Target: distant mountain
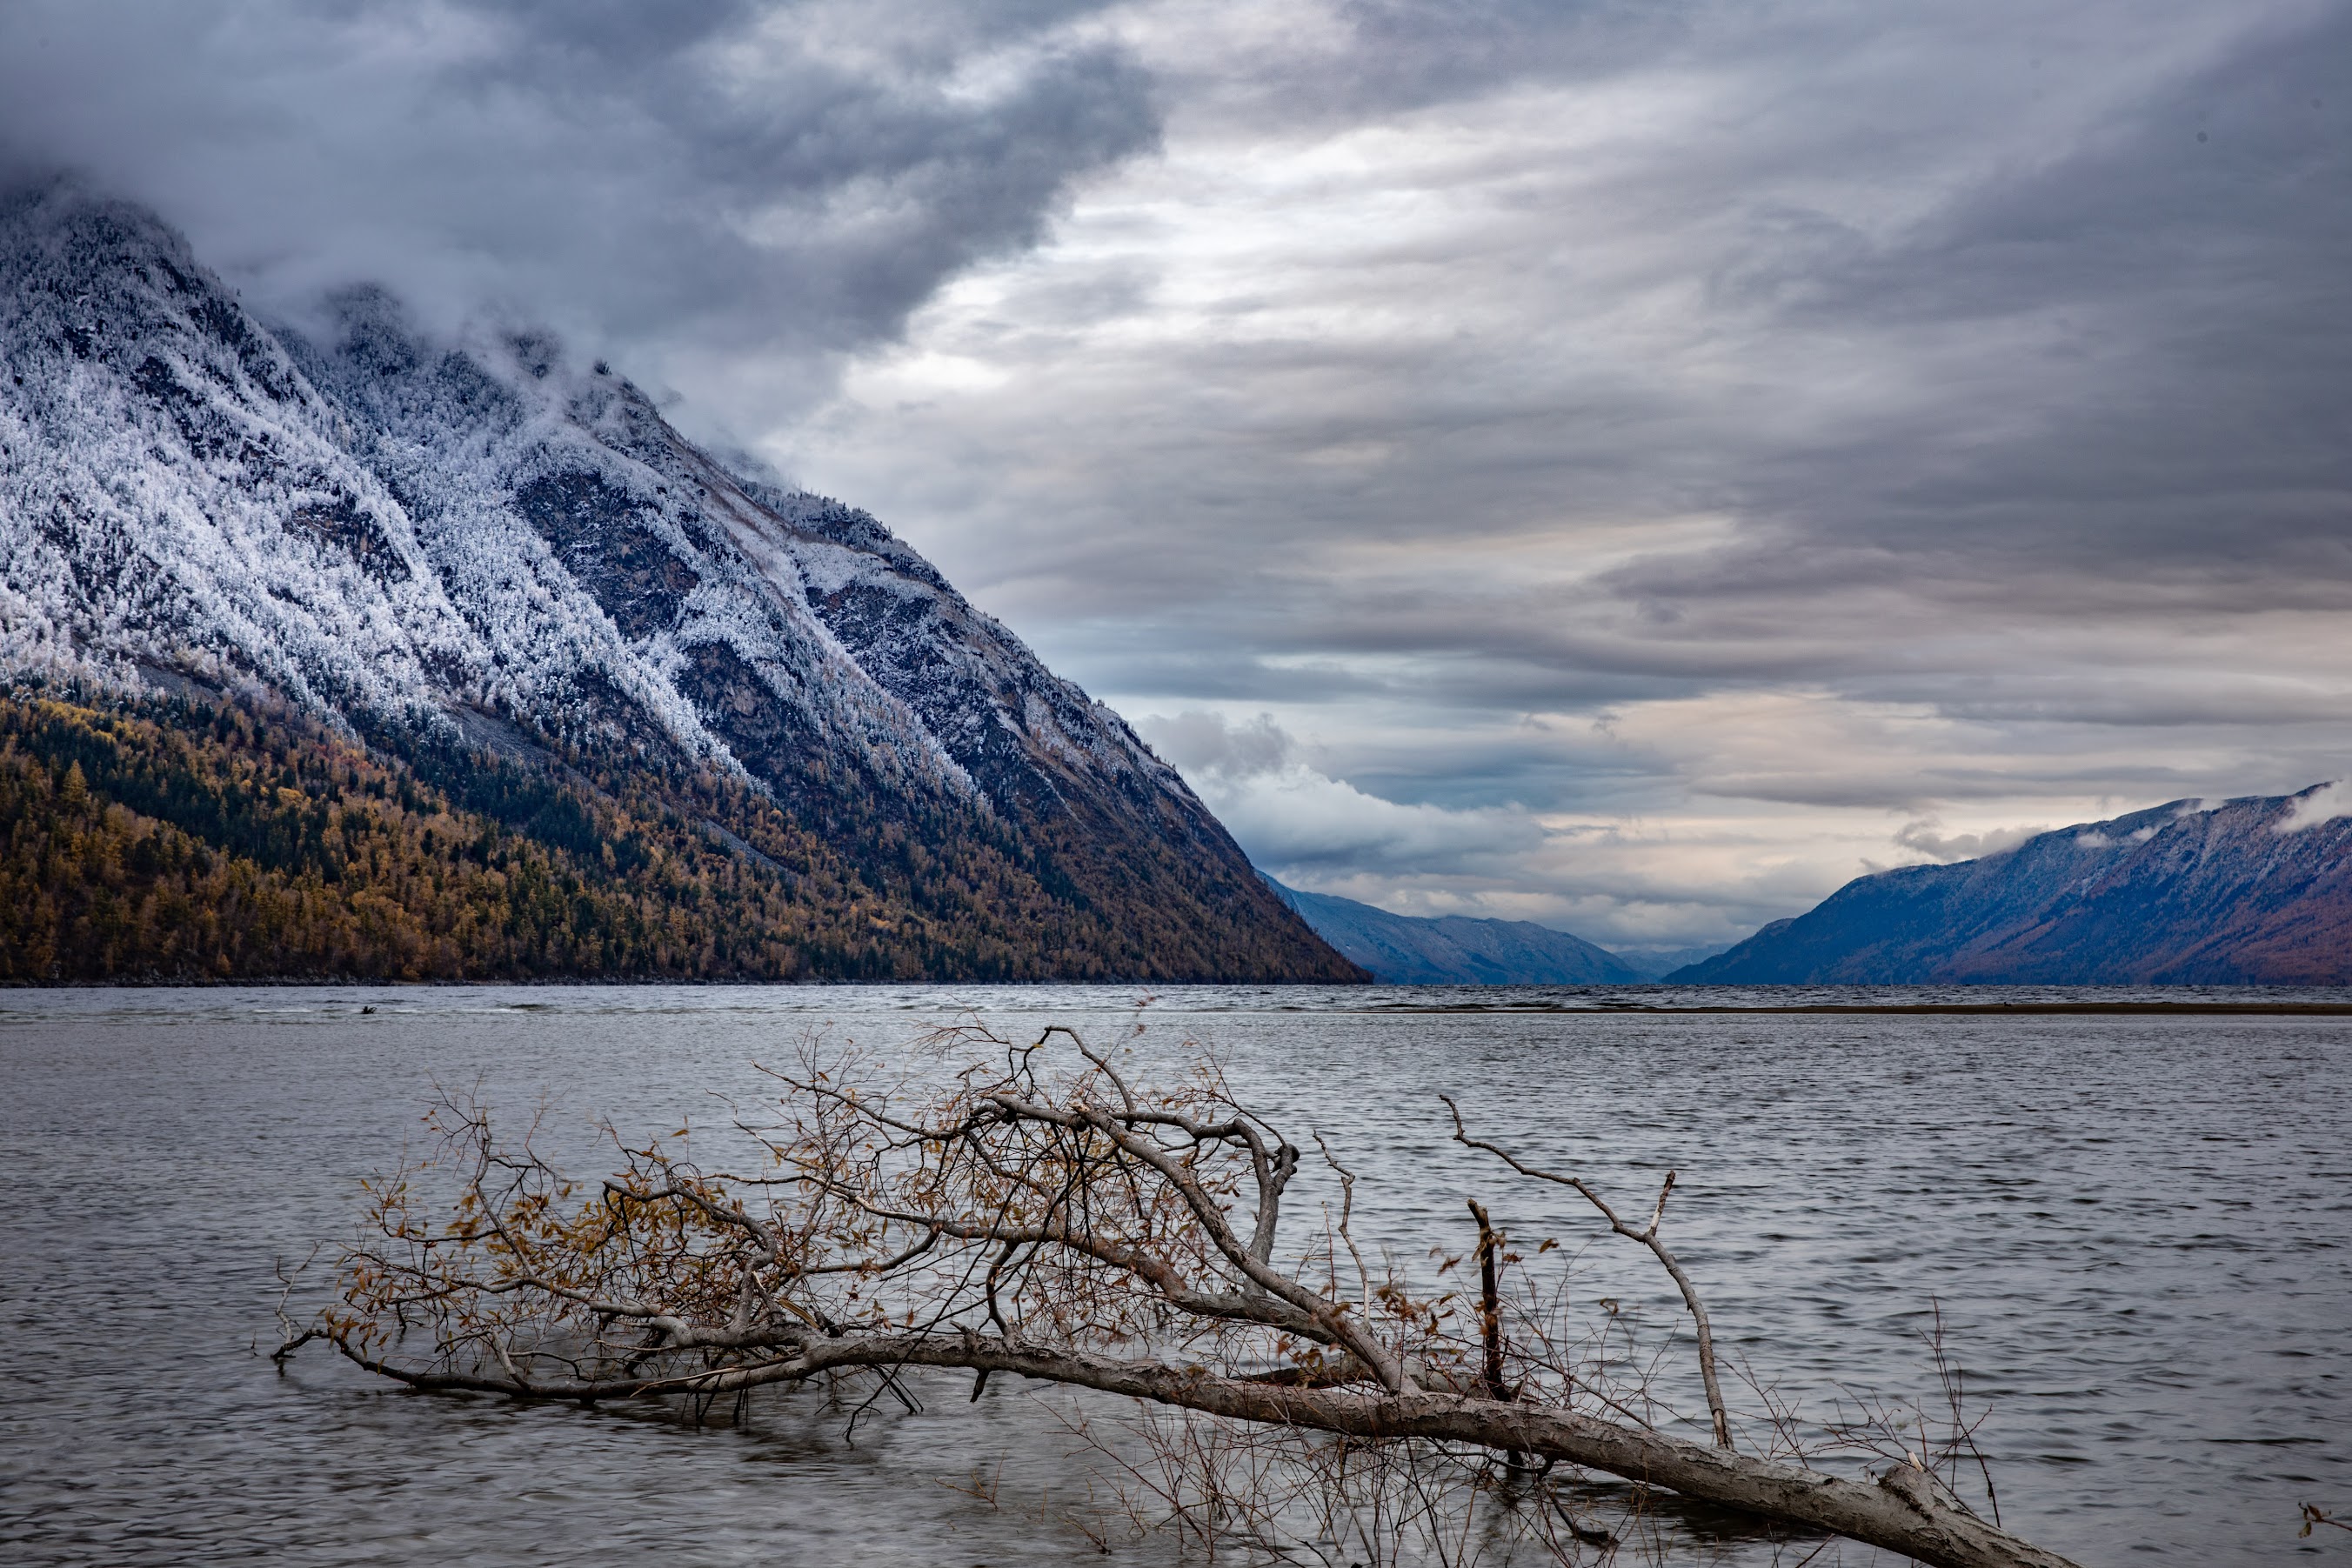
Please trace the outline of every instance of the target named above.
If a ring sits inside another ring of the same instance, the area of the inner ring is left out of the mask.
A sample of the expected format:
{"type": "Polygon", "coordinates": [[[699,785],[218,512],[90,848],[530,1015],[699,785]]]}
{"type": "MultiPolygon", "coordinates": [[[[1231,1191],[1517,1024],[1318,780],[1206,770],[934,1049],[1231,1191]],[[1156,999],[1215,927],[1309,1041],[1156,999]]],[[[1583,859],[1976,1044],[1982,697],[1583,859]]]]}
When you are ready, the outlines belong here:
{"type": "Polygon", "coordinates": [[[1397,915],[1355,900],[1294,890],[1268,877],[1266,883],[1326,941],[1383,984],[1636,984],[1648,977],[1609,952],[1572,935],[1532,923],[1455,916],[1419,917],[1397,915]]]}
{"type": "MultiPolygon", "coordinates": [[[[380,292],[347,293],[311,336],[260,322],[151,214],[58,183],[0,199],[0,685],[84,703],[142,702],[149,722],[207,725],[214,704],[240,708],[220,734],[257,735],[247,717],[282,709],[508,828],[683,820],[736,855],[779,926],[862,932],[853,952],[830,939],[693,973],[1216,980],[1361,978],[1260,883],[1219,822],[1118,716],[1059,676],[872,517],[833,500],[754,483],[686,442],[627,380],[529,332],[432,343],[380,292]],[[572,802],[549,818],[550,789],[572,802]]],[[[577,830],[560,872],[661,899],[660,857],[577,830]]],[[[244,778],[247,765],[210,752],[172,763],[205,779],[244,778]]],[[[298,790],[310,776],[273,756],[265,769],[298,790]]],[[[180,756],[142,731],[141,755],[180,756]]]]}
{"type": "Polygon", "coordinates": [[[2008,852],[1966,862],[1904,868],[1858,878],[1803,915],[1773,923],[1722,955],[1670,974],[1673,982],[1756,984],[2352,984],[2352,820],[2335,814],[2341,787],[2325,784],[2289,797],[2236,799],[2214,807],[2187,800],[2042,834],[2008,852]]]}
{"type": "Polygon", "coordinates": [[[1655,980],[1685,967],[1701,962],[1725,951],[1728,945],[1718,943],[1671,948],[1641,950],[1612,949],[1612,956],[1646,979],[1655,980]]]}

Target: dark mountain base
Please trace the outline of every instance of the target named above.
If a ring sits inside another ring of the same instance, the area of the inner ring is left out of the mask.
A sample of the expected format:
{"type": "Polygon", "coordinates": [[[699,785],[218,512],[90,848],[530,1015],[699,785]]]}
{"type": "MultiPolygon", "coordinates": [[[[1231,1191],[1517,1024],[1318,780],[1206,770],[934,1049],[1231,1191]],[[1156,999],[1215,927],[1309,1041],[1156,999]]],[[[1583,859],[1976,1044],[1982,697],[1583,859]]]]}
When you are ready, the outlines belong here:
{"type": "Polygon", "coordinates": [[[1212,934],[1171,929],[1108,897],[1086,910],[1049,894],[1008,832],[940,852],[886,828],[861,836],[843,853],[750,789],[705,777],[614,768],[551,753],[543,765],[485,751],[427,753],[410,762],[360,747],[289,712],[193,697],[125,705],[0,697],[0,983],[295,979],[989,980],[1209,977],[1225,966],[1212,934]]]}

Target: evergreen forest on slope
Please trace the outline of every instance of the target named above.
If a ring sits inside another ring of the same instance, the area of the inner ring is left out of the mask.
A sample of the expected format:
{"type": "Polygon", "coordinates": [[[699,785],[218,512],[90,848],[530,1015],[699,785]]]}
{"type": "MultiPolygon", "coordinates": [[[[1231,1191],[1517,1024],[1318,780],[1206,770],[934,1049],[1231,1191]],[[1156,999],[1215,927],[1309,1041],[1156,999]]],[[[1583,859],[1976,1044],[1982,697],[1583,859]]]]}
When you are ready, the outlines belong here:
{"type": "MultiPolygon", "coordinates": [[[[1011,835],[944,856],[883,822],[843,846],[816,838],[759,792],[713,776],[532,766],[487,753],[448,753],[420,768],[383,757],[281,707],[176,698],[136,702],[20,694],[0,698],[0,981],[17,983],[324,978],[517,980],[550,977],[708,980],[1100,977],[1104,926],[1122,912],[1076,910],[1046,895],[1011,835]]],[[[1160,967],[1187,962],[1179,933],[1160,967]]]]}

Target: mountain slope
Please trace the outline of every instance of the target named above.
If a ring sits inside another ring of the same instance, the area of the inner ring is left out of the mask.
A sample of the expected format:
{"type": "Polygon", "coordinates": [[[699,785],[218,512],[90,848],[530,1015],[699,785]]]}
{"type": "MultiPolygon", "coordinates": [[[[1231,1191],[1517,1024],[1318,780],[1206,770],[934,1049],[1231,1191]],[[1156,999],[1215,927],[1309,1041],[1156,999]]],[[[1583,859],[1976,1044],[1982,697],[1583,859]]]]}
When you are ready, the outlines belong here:
{"type": "Polygon", "coordinates": [[[810,972],[898,978],[907,944],[886,954],[857,898],[775,811],[734,813],[760,839],[764,863],[814,877],[836,896],[796,901],[780,879],[646,799],[594,810],[511,774],[500,782],[533,800],[534,831],[519,831],[284,712],[257,716],[229,705],[154,704],[143,714],[0,698],[0,982],[326,977],[523,979],[583,973],[637,978],[787,978],[810,972]]]}
{"type": "Polygon", "coordinates": [[[1348,898],[1296,891],[1267,877],[1267,883],[1329,944],[1383,984],[1514,984],[1564,985],[1639,983],[1647,977],[1612,954],[1572,935],[1531,923],[1456,916],[1403,917],[1348,898]]]}
{"type": "Polygon", "coordinates": [[[1717,943],[1668,948],[1612,950],[1612,956],[1636,972],[1646,981],[1655,981],[1675,971],[1715,956],[1726,950],[1727,944],[1717,943]]]}
{"type": "Polygon", "coordinates": [[[1854,880],[1805,915],[1774,923],[1717,957],[1675,971],[1673,982],[1767,984],[2234,984],[2336,985],[2352,983],[2352,820],[2330,815],[2336,787],[2321,786],[2292,797],[2236,799],[2211,809],[2187,800],[2042,834],[2005,853],[1955,864],[1903,868],[1854,880]]]}
{"type": "Polygon", "coordinates": [[[1007,630],[972,610],[931,566],[863,512],[738,479],[676,434],[636,388],[530,334],[429,343],[379,293],[351,292],[314,338],[265,329],[148,214],[56,183],[0,200],[0,337],[10,374],[0,387],[0,673],[57,690],[279,702],[452,789],[488,758],[595,792],[597,779],[732,780],[783,811],[865,886],[884,925],[947,920],[1036,953],[1014,972],[1039,977],[1345,979],[1358,976],[1262,885],[1213,816],[1116,716],[1046,670],[1007,630]]]}

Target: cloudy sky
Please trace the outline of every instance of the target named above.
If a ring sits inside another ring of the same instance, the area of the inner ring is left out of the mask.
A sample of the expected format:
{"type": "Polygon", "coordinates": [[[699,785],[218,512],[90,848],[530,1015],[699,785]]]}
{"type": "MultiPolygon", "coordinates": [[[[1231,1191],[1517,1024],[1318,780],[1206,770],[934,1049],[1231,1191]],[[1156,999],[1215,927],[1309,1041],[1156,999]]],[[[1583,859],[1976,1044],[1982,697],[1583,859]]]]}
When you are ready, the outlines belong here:
{"type": "Polygon", "coordinates": [[[324,287],[381,279],[436,321],[529,318],[666,392],[688,429],[878,514],[1181,767],[1259,862],[1292,882],[1406,910],[1529,916],[1621,946],[1726,942],[1873,867],[1976,853],[2016,835],[2176,798],[2292,790],[2352,768],[2352,5],[2293,0],[1948,4],[1156,0],[0,0],[0,160],[68,167],[156,206],[255,301],[296,319],[324,287]]]}

